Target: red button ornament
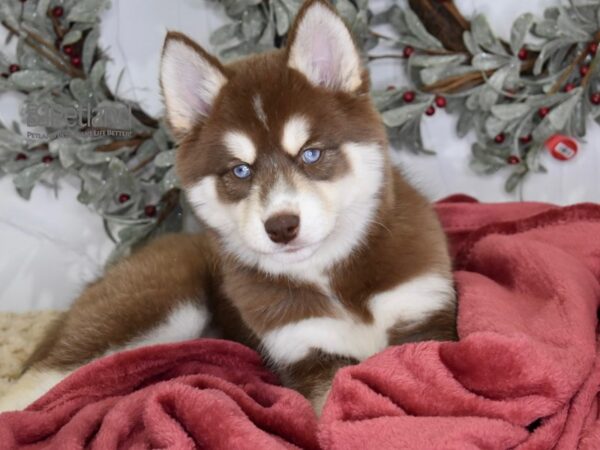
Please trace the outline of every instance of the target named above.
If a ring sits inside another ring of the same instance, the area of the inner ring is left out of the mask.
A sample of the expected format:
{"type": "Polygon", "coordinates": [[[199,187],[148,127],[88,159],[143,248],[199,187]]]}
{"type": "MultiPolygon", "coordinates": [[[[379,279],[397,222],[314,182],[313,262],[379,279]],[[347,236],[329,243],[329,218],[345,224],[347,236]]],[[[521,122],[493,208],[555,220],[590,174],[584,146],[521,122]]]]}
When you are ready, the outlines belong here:
{"type": "Polygon", "coordinates": [[[556,159],[562,161],[570,160],[577,154],[578,148],[577,142],[573,139],[567,136],[561,135],[554,135],[547,140],[545,144],[546,147],[552,156],[556,159]]]}

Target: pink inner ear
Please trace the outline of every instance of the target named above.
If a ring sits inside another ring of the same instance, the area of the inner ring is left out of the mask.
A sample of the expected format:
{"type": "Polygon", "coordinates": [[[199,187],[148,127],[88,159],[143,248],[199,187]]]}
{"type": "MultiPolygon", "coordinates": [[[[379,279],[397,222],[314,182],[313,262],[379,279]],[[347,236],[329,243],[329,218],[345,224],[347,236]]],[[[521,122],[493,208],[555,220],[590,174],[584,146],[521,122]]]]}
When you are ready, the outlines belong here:
{"type": "Polygon", "coordinates": [[[310,51],[312,63],[318,81],[320,85],[330,87],[336,87],[339,83],[339,78],[341,74],[338,73],[340,67],[337,60],[342,54],[335,55],[333,47],[332,40],[336,38],[327,30],[319,30],[311,36],[310,43],[310,51]]]}
{"type": "Polygon", "coordinates": [[[206,116],[210,113],[211,107],[210,101],[212,100],[214,93],[209,91],[210,87],[213,83],[211,83],[210,76],[205,72],[181,70],[179,77],[180,89],[188,99],[190,108],[195,115],[206,116]]]}

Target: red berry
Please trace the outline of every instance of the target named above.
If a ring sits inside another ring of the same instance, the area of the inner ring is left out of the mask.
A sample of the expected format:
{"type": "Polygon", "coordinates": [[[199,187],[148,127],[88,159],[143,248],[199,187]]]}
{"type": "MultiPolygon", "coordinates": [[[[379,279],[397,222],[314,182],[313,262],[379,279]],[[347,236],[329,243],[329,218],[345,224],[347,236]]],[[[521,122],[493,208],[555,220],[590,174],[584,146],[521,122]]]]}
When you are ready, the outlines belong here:
{"type": "Polygon", "coordinates": [[[72,65],[76,67],[81,67],[81,58],[77,56],[72,56],[71,61],[72,65]]]}
{"type": "Polygon", "coordinates": [[[74,49],[72,45],[65,45],[63,48],[63,52],[68,55],[73,55],[74,51],[74,49]]]}
{"type": "Polygon", "coordinates": [[[403,56],[406,58],[408,58],[414,53],[415,49],[411,46],[405,46],[403,52],[403,56]]]}
{"type": "Polygon", "coordinates": [[[57,18],[62,17],[64,13],[64,9],[60,6],[57,6],[52,9],[52,15],[57,18]]]}
{"type": "Polygon", "coordinates": [[[429,116],[433,116],[435,113],[435,108],[432,106],[430,106],[426,109],[425,114],[429,116]]]}
{"type": "Polygon", "coordinates": [[[538,114],[541,118],[545,118],[548,114],[550,112],[550,108],[546,107],[542,107],[538,110],[538,114]]]}
{"type": "Polygon", "coordinates": [[[120,203],[124,203],[128,201],[131,198],[129,194],[125,193],[121,193],[118,197],[119,204],[120,203]]]}
{"type": "Polygon", "coordinates": [[[9,76],[9,74],[5,73],[1,73],[1,76],[4,78],[8,78],[9,76]]]}
{"type": "Polygon", "coordinates": [[[580,67],[580,74],[583,78],[584,77],[588,74],[590,70],[590,66],[588,65],[584,65],[580,67]]]}
{"type": "Polygon", "coordinates": [[[447,101],[445,97],[441,96],[436,96],[435,101],[436,106],[440,107],[438,108],[442,108],[446,107],[447,103],[447,101]]]}
{"type": "Polygon", "coordinates": [[[414,101],[416,96],[416,95],[414,91],[406,91],[403,95],[403,99],[405,102],[410,103],[414,101]]]}
{"type": "Polygon", "coordinates": [[[15,158],[16,161],[27,160],[28,158],[28,156],[24,153],[18,153],[15,158]]]}
{"type": "Polygon", "coordinates": [[[503,133],[499,133],[501,134],[496,135],[494,139],[494,141],[498,144],[502,144],[505,140],[505,135],[503,133]]]}
{"type": "Polygon", "coordinates": [[[569,83],[565,85],[564,90],[566,92],[571,92],[574,88],[575,90],[576,85],[573,83],[569,83]]]}
{"type": "Polygon", "coordinates": [[[592,94],[590,98],[591,102],[595,105],[600,105],[600,92],[596,92],[592,94]]]}
{"type": "Polygon", "coordinates": [[[521,161],[519,157],[515,155],[512,155],[507,158],[508,165],[509,164],[514,165],[520,163],[520,161],[521,161]]]}
{"type": "Polygon", "coordinates": [[[386,91],[392,91],[396,89],[396,87],[392,85],[389,85],[386,89],[386,91]]]}
{"type": "Polygon", "coordinates": [[[50,155],[47,155],[43,157],[42,160],[43,163],[47,164],[51,163],[54,159],[54,157],[50,155]]]}
{"type": "Polygon", "coordinates": [[[153,217],[156,215],[157,209],[155,205],[148,205],[144,207],[144,212],[147,217],[153,217]]]}
{"type": "Polygon", "coordinates": [[[20,66],[17,64],[11,64],[9,67],[9,69],[10,73],[14,73],[20,70],[20,66]]]}
{"type": "Polygon", "coordinates": [[[525,135],[520,138],[520,142],[524,144],[527,144],[531,142],[533,138],[532,139],[532,135],[525,135]]]}
{"type": "Polygon", "coordinates": [[[518,53],[518,58],[523,61],[527,59],[528,57],[528,52],[525,48],[521,48],[518,53]]]}
{"type": "Polygon", "coordinates": [[[598,44],[597,42],[593,42],[588,45],[588,52],[593,55],[595,55],[598,49],[598,44]]]}

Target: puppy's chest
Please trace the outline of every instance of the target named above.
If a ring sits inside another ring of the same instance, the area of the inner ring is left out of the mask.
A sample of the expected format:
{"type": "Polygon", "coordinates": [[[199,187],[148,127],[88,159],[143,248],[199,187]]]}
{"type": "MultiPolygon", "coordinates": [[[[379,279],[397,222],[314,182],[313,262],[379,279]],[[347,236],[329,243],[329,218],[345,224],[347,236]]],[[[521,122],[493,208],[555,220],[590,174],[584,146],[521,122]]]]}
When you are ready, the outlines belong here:
{"type": "MultiPolygon", "coordinates": [[[[360,305],[355,304],[360,299],[346,298],[340,299],[327,283],[307,291],[300,289],[290,289],[286,293],[274,291],[270,294],[280,298],[273,298],[268,308],[263,311],[264,316],[272,315],[274,320],[268,327],[257,333],[262,345],[262,351],[277,364],[292,364],[302,360],[314,350],[320,350],[327,353],[351,357],[362,360],[386,348],[389,344],[389,332],[400,324],[417,323],[427,318],[431,313],[443,308],[452,297],[452,288],[450,280],[434,272],[415,277],[382,292],[374,292],[360,300],[360,305]],[[277,316],[288,319],[277,323],[277,316]],[[290,315],[290,309],[295,312],[290,315]]],[[[246,304],[246,309],[253,306],[246,304]]],[[[241,316],[245,315],[242,307],[241,316]]]]}

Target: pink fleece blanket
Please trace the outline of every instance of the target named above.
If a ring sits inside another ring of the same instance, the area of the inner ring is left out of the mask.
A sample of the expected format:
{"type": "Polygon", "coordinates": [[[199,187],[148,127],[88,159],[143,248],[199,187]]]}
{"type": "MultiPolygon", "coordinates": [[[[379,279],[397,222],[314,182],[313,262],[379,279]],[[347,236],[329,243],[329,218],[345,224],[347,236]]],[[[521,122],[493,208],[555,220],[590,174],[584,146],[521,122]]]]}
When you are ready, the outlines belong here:
{"type": "Polygon", "coordinates": [[[437,210],[451,241],[459,299],[459,343],[430,342],[392,347],[362,363],[339,371],[320,422],[305,399],[293,391],[278,386],[275,377],[263,368],[255,352],[232,342],[203,340],[145,348],[113,355],[83,367],[26,410],[0,415],[0,447],[4,449],[39,448],[72,449],[82,448],[259,449],[317,448],[346,450],[355,449],[600,449],[599,401],[600,360],[597,348],[597,311],[600,300],[600,205],[580,205],[564,208],[528,203],[485,205],[459,195],[438,204],[437,210]]]}

